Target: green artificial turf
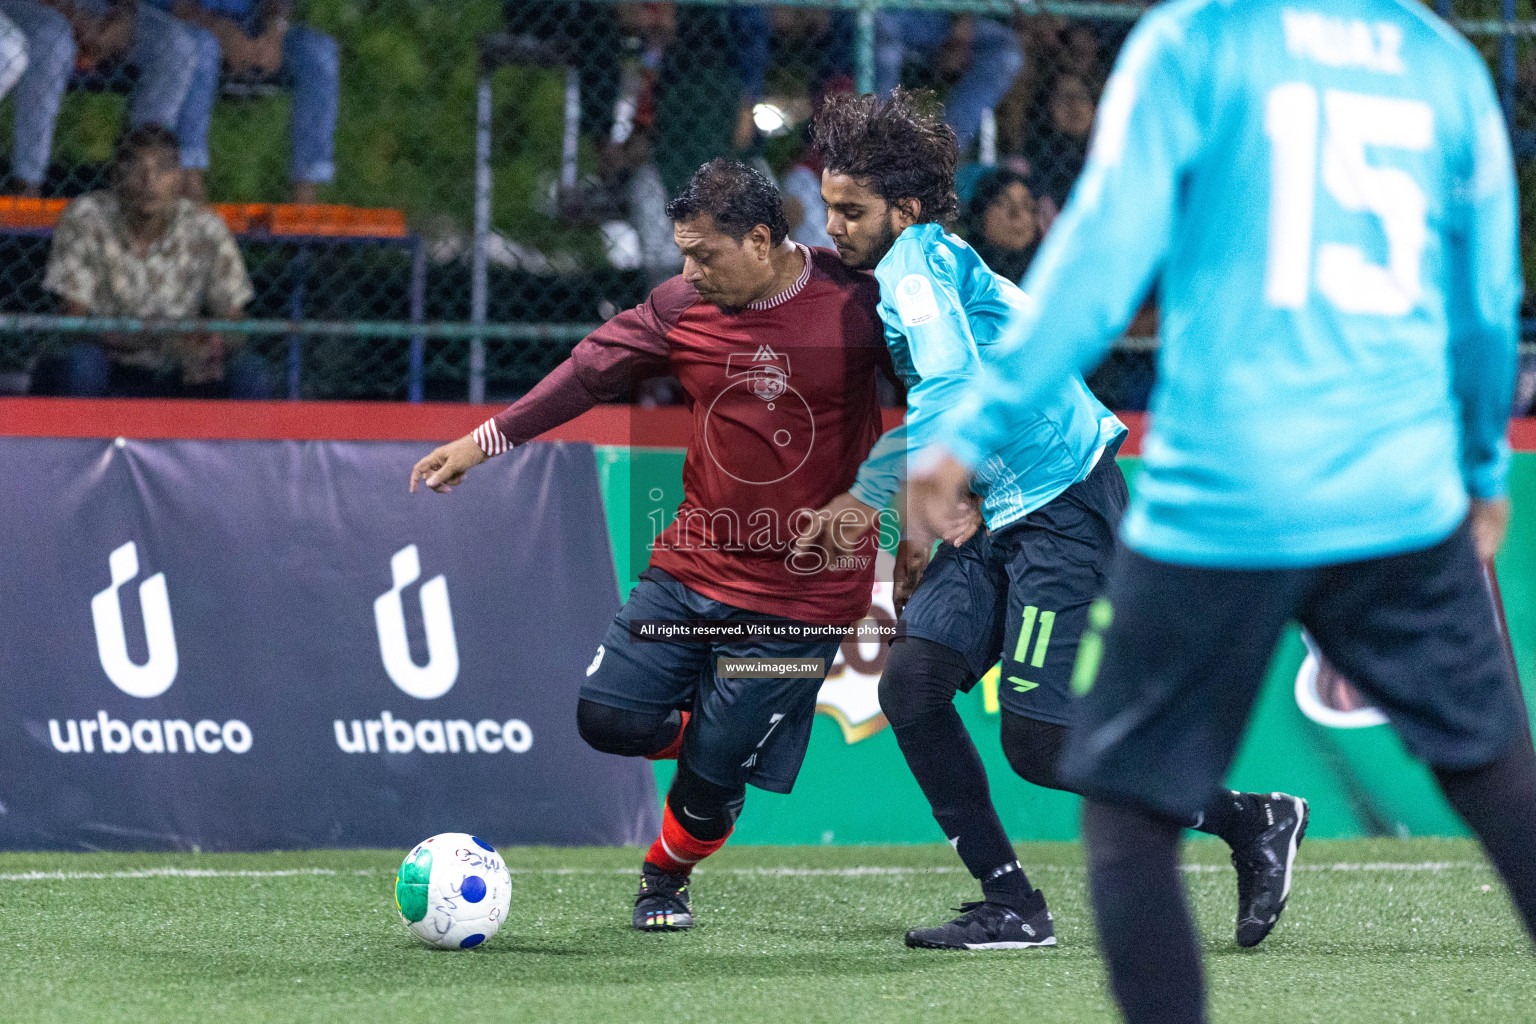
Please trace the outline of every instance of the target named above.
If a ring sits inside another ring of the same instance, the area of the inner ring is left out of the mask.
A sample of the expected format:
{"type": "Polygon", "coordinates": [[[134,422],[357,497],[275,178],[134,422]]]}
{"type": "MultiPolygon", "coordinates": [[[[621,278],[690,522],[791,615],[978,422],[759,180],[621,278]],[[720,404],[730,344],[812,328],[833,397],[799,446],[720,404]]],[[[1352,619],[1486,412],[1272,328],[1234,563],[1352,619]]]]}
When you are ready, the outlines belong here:
{"type": "MultiPolygon", "coordinates": [[[[697,872],[693,889],[699,927],[687,934],[636,934],[628,926],[640,852],[632,849],[506,849],[515,889],[508,922],[493,940],[473,952],[439,952],[421,945],[401,926],[392,903],[393,872],[403,851],[328,851],[251,855],[0,854],[0,1019],[13,1022],[366,1022],[513,1021],[634,1022],[975,1021],[1105,1022],[1114,1020],[1088,912],[1080,848],[1071,844],[1026,844],[1020,855],[1056,913],[1058,949],[958,954],[904,949],[900,938],[907,926],[937,922],[975,890],[948,847],[729,847],[697,872]]],[[[1455,840],[1373,840],[1306,843],[1289,911],[1278,930],[1256,951],[1240,951],[1232,940],[1234,877],[1215,841],[1196,841],[1186,847],[1189,887],[1202,933],[1215,1021],[1275,1022],[1536,1021],[1536,963],[1495,877],[1472,844],[1455,840]]]]}

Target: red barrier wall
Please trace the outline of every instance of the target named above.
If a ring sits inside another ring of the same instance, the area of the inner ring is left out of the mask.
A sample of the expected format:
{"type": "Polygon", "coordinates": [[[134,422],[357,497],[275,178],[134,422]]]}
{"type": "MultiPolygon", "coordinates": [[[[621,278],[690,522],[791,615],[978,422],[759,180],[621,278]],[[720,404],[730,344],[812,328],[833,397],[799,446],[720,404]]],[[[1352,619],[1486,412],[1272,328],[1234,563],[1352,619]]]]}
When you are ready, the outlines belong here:
{"type": "MultiPolygon", "coordinates": [[[[287,440],[379,440],[440,442],[462,436],[503,408],[491,405],[346,402],[252,402],[185,400],[0,398],[0,436],[101,437],[287,440]]],[[[691,433],[690,411],[682,407],[647,409],[622,405],[603,405],[544,435],[540,439],[584,441],[598,444],[655,447],[686,447],[691,433]]],[[[1536,418],[1511,421],[1510,438],[1517,451],[1536,452],[1536,418]]],[[[1120,413],[1131,433],[1120,454],[1138,456],[1145,429],[1146,414],[1120,413]]],[[[902,409],[884,411],[886,430],[899,423],[902,409]]]]}

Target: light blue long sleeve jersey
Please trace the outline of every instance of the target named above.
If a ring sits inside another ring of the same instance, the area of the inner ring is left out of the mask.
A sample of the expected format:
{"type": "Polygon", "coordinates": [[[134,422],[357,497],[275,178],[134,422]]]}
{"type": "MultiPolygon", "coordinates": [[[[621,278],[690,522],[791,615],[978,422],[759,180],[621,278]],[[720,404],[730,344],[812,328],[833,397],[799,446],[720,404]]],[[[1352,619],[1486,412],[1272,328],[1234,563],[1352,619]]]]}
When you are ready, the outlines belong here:
{"type": "MultiPolygon", "coordinates": [[[[1031,305],[1017,285],[992,271],[970,246],[935,223],[907,227],[874,270],[880,289],[879,312],[895,367],[908,386],[906,421],[882,437],[861,467],[850,493],[869,506],[882,509],[903,483],[906,468],[932,441],[942,412],[956,402],[968,383],[993,357],[998,339],[1031,305]]],[[[976,487],[985,521],[994,531],[1025,516],[1087,476],[1105,446],[1126,429],[1088,390],[1080,375],[1072,371],[1030,404],[1009,403],[998,408],[999,440],[979,466],[976,487]]]]}
{"type": "Polygon", "coordinates": [[[1424,548],[1449,536],[1467,512],[1468,498],[1501,496],[1510,459],[1505,434],[1512,397],[1521,281],[1515,184],[1507,136],[1486,66],[1472,46],[1413,0],[1174,0],[1147,13],[1126,43],[1105,95],[1087,167],[1024,281],[1036,309],[998,344],[999,355],[942,424],[943,444],[973,467],[1007,439],[999,411],[1032,402],[1052,384],[1099,360],[1155,282],[1162,314],[1161,349],[1142,476],[1121,533],[1128,546],[1158,561],[1221,568],[1320,565],[1424,548]]]}

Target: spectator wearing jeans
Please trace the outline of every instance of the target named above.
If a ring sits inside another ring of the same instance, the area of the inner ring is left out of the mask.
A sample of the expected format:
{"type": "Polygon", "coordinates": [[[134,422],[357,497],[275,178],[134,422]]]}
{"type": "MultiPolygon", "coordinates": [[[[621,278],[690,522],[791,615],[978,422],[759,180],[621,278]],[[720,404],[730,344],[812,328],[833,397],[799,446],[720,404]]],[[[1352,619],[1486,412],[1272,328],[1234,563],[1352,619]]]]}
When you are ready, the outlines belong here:
{"type": "Polygon", "coordinates": [[[188,195],[201,198],[203,173],[209,165],[208,137],[212,111],[219,87],[221,63],[234,78],[266,79],[277,76],[293,95],[290,119],[290,177],[293,202],[316,203],[319,185],[334,179],[334,143],[339,101],[339,54],[335,38],[290,22],[292,0],[153,0],[187,24],[202,31],[203,37],[187,101],[177,126],[188,195]]]}
{"type": "Polygon", "coordinates": [[[148,124],[175,125],[188,94],[195,62],[196,41],[190,31],[166,12],[134,0],[0,0],[0,14],[16,25],[27,38],[28,66],[17,83],[11,170],[14,188],[23,194],[39,196],[51,155],[55,124],[65,90],[77,68],[94,69],[120,57],[139,71],[129,106],[129,127],[148,124]]]}
{"type": "Polygon", "coordinates": [[[0,14],[0,100],[6,95],[26,71],[28,65],[27,38],[14,23],[0,14]]]}
{"type": "Polygon", "coordinates": [[[958,17],[935,11],[901,10],[879,14],[877,24],[876,61],[877,90],[887,96],[901,83],[903,64],[910,58],[933,61],[944,51],[960,55],[967,68],[946,99],[946,120],[956,133],[961,153],[965,153],[978,131],[984,110],[994,108],[1008,91],[1026,63],[1017,35],[1010,27],[984,17],[958,17]]]}
{"type": "MultiPolygon", "coordinates": [[[[128,131],[116,149],[110,190],[86,194],[69,205],[56,226],[43,287],[62,298],[65,315],[167,319],[239,317],[254,291],[232,234],[216,214],[179,196],[181,182],[176,136],[163,126],[149,125],[128,131]]],[[[115,334],[75,344],[63,358],[42,362],[34,374],[33,393],[78,396],[271,398],[271,378],[260,359],[213,334],[159,334],[145,332],[115,334]]]]}

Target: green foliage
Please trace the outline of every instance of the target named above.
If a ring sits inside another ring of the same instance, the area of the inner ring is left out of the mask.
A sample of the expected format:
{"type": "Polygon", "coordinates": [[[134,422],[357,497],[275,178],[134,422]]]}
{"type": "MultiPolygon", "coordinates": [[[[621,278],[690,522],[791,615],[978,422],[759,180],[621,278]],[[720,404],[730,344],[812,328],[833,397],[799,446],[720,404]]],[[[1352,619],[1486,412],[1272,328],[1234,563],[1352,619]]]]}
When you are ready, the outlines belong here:
{"type": "MultiPolygon", "coordinates": [[[[313,0],[300,6],[299,20],[339,39],[342,75],[335,182],[321,190],[323,200],[360,206],[401,208],[417,226],[444,217],[462,231],[472,220],[478,37],[502,28],[499,0],[460,0],[450,3],[421,0],[313,0]]],[[[549,232],[553,226],[536,209],[536,193],[559,167],[563,102],[562,80],[559,72],[509,67],[495,76],[493,122],[494,224],[522,237],[549,232]]],[[[283,96],[244,100],[222,98],[215,111],[210,141],[213,160],[208,182],[210,195],[221,200],[276,201],[287,197],[288,98],[283,96]]]]}

